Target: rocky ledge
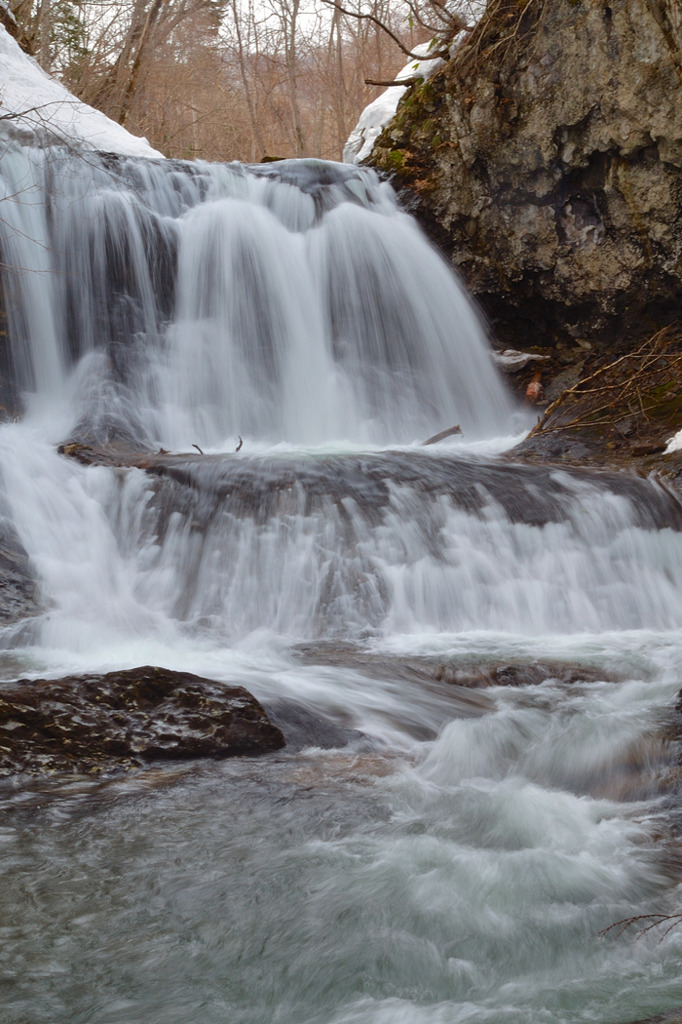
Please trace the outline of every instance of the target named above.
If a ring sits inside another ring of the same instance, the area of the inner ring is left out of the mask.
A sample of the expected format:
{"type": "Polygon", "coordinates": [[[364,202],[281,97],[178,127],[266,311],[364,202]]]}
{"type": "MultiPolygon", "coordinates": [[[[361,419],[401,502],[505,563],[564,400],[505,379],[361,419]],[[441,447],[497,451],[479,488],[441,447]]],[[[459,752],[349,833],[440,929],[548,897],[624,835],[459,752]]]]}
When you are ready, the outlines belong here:
{"type": "Polygon", "coordinates": [[[0,691],[0,777],[22,772],[36,774],[63,771],[98,774],[140,767],[158,760],[252,756],[274,751],[284,746],[283,733],[270,723],[262,707],[244,688],[227,686],[187,673],[149,666],[126,671],[66,677],[58,680],[25,680],[2,684],[0,691]]]}
{"type": "MultiPolygon", "coordinates": [[[[322,641],[299,644],[292,649],[294,656],[305,665],[327,665],[359,671],[371,678],[382,680],[401,680],[427,685],[435,683],[456,689],[480,690],[495,687],[513,687],[536,686],[551,680],[562,685],[583,684],[605,681],[617,681],[619,677],[589,665],[573,664],[553,659],[513,662],[489,662],[481,659],[444,658],[433,655],[408,656],[372,651],[351,641],[322,641]]],[[[479,705],[487,710],[492,709],[490,704],[479,705]]]]}
{"type": "Polygon", "coordinates": [[[515,461],[550,463],[584,467],[633,470],[642,475],[655,474],[682,496],[682,437],[669,444],[682,430],[682,328],[661,330],[636,349],[608,359],[587,359],[580,364],[577,381],[558,394],[542,411],[537,423],[525,440],[506,456],[515,461]]]}
{"type": "Polygon", "coordinates": [[[632,1024],[682,1024],[682,1008],[677,1009],[654,1017],[639,1020],[634,1022],[632,1024]]]}

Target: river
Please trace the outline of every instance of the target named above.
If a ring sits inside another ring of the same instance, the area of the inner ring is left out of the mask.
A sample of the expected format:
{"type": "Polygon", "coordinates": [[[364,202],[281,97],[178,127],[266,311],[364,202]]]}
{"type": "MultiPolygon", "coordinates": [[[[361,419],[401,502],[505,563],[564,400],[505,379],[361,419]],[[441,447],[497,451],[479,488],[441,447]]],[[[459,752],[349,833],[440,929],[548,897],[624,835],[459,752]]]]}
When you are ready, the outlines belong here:
{"type": "Polygon", "coordinates": [[[306,160],[250,168],[82,155],[9,142],[0,163],[0,240],[8,336],[4,373],[25,412],[0,427],[1,512],[27,551],[42,599],[37,615],[3,627],[0,670],[5,681],[156,664],[246,686],[282,725],[290,744],[270,757],[167,766],[110,778],[15,778],[0,786],[0,1001],[3,1024],[565,1024],[623,1024],[682,1005],[682,928],[601,932],[623,918],[680,909],[676,795],[677,748],[672,734],[682,661],[682,509],[656,481],[515,464],[505,453],[525,424],[494,368],[478,317],[459,283],[372,171],[306,160]],[[154,470],[78,463],[56,451],[68,439],[112,452],[163,450],[154,470]],[[423,439],[457,422],[463,434],[425,449],[423,439]]]}

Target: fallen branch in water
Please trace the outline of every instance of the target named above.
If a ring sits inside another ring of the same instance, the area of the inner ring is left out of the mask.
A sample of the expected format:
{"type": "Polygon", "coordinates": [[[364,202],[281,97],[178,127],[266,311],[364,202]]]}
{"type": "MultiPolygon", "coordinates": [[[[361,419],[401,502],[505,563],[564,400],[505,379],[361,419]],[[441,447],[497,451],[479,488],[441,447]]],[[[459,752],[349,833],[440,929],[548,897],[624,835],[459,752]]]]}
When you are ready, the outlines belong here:
{"type": "Polygon", "coordinates": [[[667,923],[667,927],[659,939],[659,945],[675,927],[682,922],[682,913],[674,914],[651,914],[637,915],[617,921],[598,932],[602,938],[616,928],[620,929],[615,937],[620,937],[631,925],[646,921],[651,922],[638,931],[636,937],[638,939],[657,927],[667,923]]]}
{"type": "Polygon", "coordinates": [[[202,450],[198,445],[193,443],[192,446],[194,448],[202,455],[204,454],[202,450]]]}
{"type": "Polygon", "coordinates": [[[440,432],[423,442],[422,446],[428,446],[439,442],[451,436],[457,435],[462,433],[459,423],[457,425],[440,432]]]}

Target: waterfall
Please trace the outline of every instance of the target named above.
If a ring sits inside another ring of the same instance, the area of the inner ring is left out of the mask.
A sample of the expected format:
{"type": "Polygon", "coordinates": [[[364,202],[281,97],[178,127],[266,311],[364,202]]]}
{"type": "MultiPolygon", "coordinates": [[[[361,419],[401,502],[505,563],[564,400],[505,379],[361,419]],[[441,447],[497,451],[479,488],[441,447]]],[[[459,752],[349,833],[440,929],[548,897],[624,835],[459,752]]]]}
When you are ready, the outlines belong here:
{"type": "Polygon", "coordinates": [[[272,758],[158,770],[101,781],[75,778],[0,781],[0,899],[5,947],[0,947],[4,1010],[16,1024],[167,1024],[263,1024],[396,1024],[630,1022],[679,1005],[680,930],[647,934],[640,942],[598,933],[620,918],[680,909],[671,806],[678,772],[671,724],[682,656],[682,505],[660,482],[621,475],[517,464],[500,456],[513,430],[515,407],[494,369],[479,318],[457,279],[372,170],[306,160],[254,167],[148,160],[23,147],[10,139],[0,160],[1,392],[10,414],[0,427],[0,535],[16,547],[1,556],[0,670],[9,682],[153,664],[246,686],[300,739],[272,758]],[[459,422],[463,433],[442,446],[422,447],[423,439],[459,422]]]}
{"type": "Polygon", "coordinates": [[[88,372],[79,389],[96,395],[96,407],[79,410],[89,428],[126,421],[134,407],[139,442],[171,449],[230,446],[238,434],[262,442],[316,445],[340,441],[379,445],[413,442],[459,422],[470,438],[508,431],[512,406],[493,368],[478,318],[458,281],[372,171],[310,161],[285,161],[273,168],[108,159],[54,150],[30,151],[15,146],[2,157],[2,181],[8,214],[2,243],[16,380],[19,390],[52,396],[80,366],[88,372]]]}

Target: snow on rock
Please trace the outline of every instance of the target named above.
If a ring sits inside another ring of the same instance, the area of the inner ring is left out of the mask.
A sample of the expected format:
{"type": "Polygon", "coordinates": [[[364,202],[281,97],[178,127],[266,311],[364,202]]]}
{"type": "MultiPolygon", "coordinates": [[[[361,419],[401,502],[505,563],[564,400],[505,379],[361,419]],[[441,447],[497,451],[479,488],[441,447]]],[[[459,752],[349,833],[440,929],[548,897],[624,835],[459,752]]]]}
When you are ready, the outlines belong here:
{"type": "MultiPolygon", "coordinates": [[[[384,128],[395,115],[399,101],[406,91],[407,86],[390,86],[375,100],[364,109],[344,148],[343,159],[345,163],[358,163],[369,157],[375,142],[384,128]]],[[[468,33],[480,19],[486,7],[487,0],[445,0],[443,5],[452,15],[459,16],[467,28],[457,32],[449,43],[450,56],[468,33]]],[[[416,75],[427,79],[445,63],[442,58],[428,58],[428,54],[442,46],[443,40],[437,38],[413,48],[413,52],[428,59],[412,61],[403,68],[396,77],[396,81],[411,79],[416,75]]]]}
{"type": "Polygon", "coordinates": [[[145,139],[132,135],[101,112],[81,102],[60,83],[43,71],[34,59],[26,55],[4,27],[0,26],[0,119],[31,134],[48,136],[50,140],[95,150],[139,157],[158,158],[164,156],[152,148],[145,139]]]}
{"type": "Polygon", "coordinates": [[[682,429],[668,439],[664,454],[670,454],[682,450],[682,429]]]}
{"type": "MultiPolygon", "coordinates": [[[[385,91],[364,109],[344,148],[343,161],[347,163],[359,163],[370,155],[375,142],[385,126],[395,115],[399,101],[407,90],[407,86],[389,86],[385,91]]],[[[396,76],[396,81],[406,80],[418,75],[426,79],[445,63],[442,57],[422,60],[411,60],[396,76]]],[[[427,57],[428,53],[438,44],[438,39],[414,47],[414,52],[420,56],[427,57]]]]}
{"type": "Polygon", "coordinates": [[[506,349],[500,352],[492,352],[491,355],[494,362],[499,366],[513,372],[522,368],[534,361],[543,361],[548,360],[551,356],[534,353],[527,353],[512,349],[506,349]]]}

